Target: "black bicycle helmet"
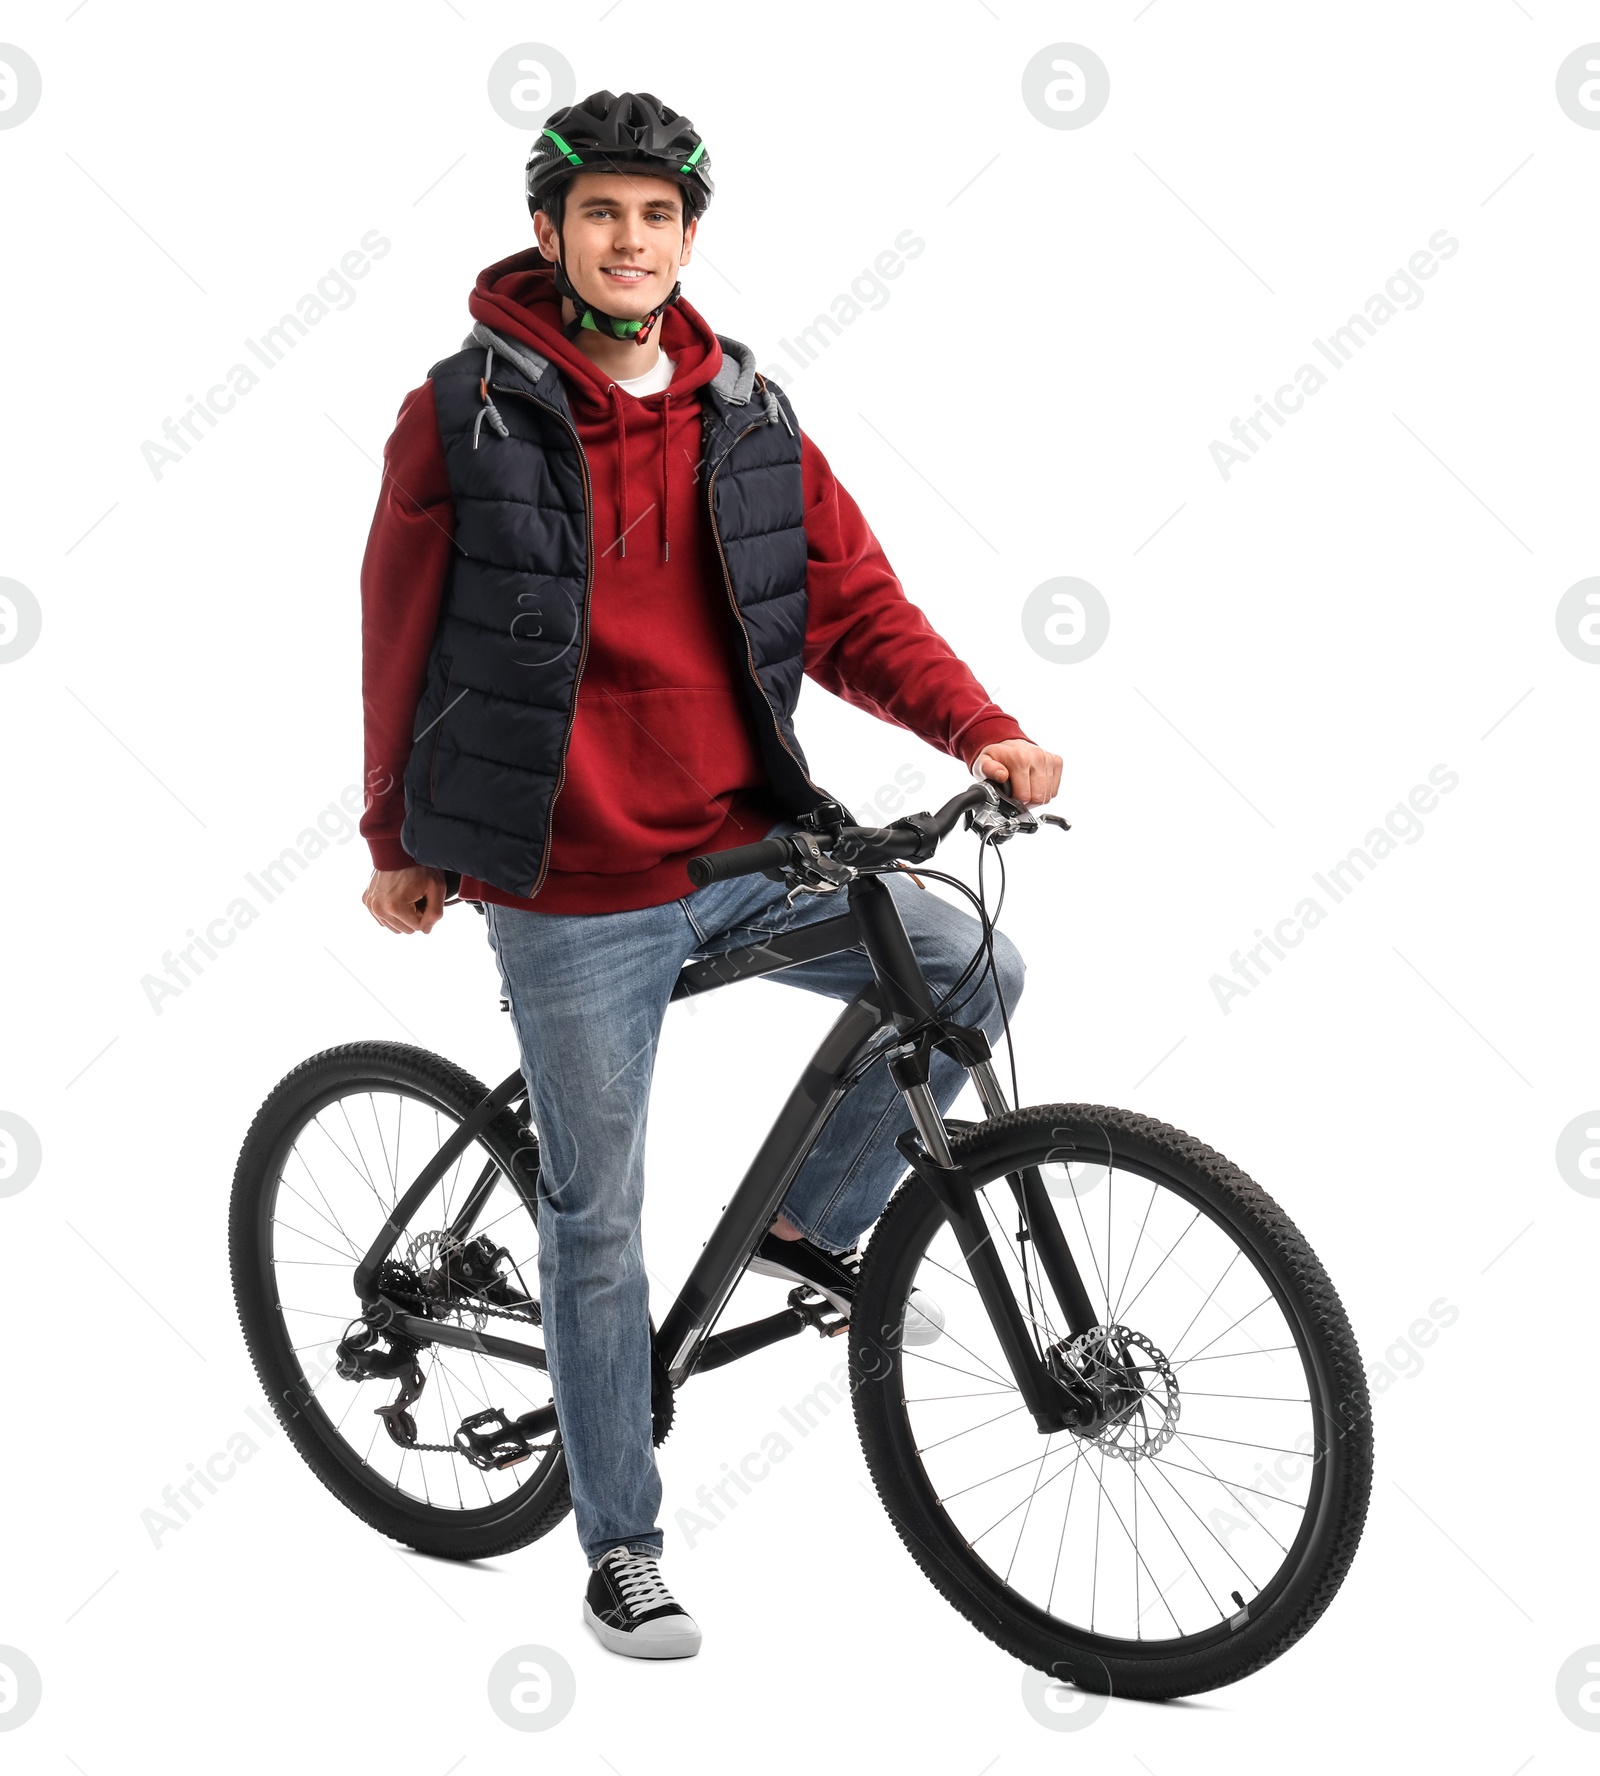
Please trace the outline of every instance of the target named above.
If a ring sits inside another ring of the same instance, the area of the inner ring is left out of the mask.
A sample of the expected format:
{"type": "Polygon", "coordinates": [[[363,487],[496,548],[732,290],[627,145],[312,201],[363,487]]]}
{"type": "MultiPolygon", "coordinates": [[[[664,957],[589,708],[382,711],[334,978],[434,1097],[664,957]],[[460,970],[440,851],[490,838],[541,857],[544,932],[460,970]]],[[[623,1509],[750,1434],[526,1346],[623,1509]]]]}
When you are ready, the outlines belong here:
{"type": "MultiPolygon", "coordinates": [[[[525,186],[530,215],[543,209],[556,224],[558,243],[562,242],[564,189],[579,171],[633,170],[676,180],[684,194],[685,228],[705,211],[714,192],[707,149],[689,119],[666,107],[652,94],[599,91],[552,114],[534,142],[526,167],[525,186]]],[[[662,303],[641,320],[614,317],[596,308],[574,288],[564,266],[564,242],[556,262],[555,283],[558,293],[572,301],[578,314],[565,330],[570,338],[584,327],[643,345],[664,309],[679,298],[682,285],[677,283],[662,303]]]]}

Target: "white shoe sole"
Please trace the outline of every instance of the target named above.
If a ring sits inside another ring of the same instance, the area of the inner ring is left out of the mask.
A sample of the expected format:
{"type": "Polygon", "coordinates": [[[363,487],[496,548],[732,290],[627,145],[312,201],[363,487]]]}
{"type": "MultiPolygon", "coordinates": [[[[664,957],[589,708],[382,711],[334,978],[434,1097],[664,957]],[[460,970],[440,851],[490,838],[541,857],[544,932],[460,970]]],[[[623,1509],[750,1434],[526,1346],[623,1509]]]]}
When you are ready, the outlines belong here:
{"type": "Polygon", "coordinates": [[[627,1657],[658,1659],[689,1657],[698,1653],[702,1643],[701,1632],[689,1617],[673,1617],[630,1631],[616,1629],[600,1619],[585,1599],[583,1605],[583,1619],[608,1651],[627,1657]]]}
{"type": "Polygon", "coordinates": [[[847,1319],[850,1313],[850,1302],[809,1278],[770,1260],[752,1256],[747,1268],[750,1272],[773,1277],[802,1285],[822,1295],[847,1319]]]}
{"type": "Polygon", "coordinates": [[[945,1324],[945,1314],[938,1302],[920,1290],[912,1289],[902,1321],[902,1345],[910,1347],[926,1346],[935,1342],[942,1336],[945,1324]]]}
{"type": "MultiPolygon", "coordinates": [[[[920,1290],[913,1289],[903,1321],[902,1344],[914,1347],[931,1344],[941,1338],[945,1324],[945,1315],[937,1301],[920,1290]]],[[[815,1282],[770,1260],[754,1256],[747,1267],[752,1272],[800,1283],[825,1296],[840,1313],[849,1319],[851,1303],[815,1282]]]]}

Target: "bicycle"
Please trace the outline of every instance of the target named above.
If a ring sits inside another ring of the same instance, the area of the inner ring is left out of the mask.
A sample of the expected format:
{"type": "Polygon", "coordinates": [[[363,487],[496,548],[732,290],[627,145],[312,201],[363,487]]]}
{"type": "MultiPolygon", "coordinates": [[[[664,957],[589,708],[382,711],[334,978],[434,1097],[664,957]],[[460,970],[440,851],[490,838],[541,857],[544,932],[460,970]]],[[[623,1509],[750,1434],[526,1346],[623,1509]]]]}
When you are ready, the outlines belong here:
{"type": "MultiPolygon", "coordinates": [[[[1338,1296],[1302,1235],[1257,1184],[1197,1139],[1131,1111],[1087,1104],[1010,1105],[984,1036],[934,1005],[882,874],[923,864],[962,820],[985,852],[1048,821],[981,783],[937,811],[866,829],[831,803],[786,835],[692,861],[695,886],[762,870],[801,892],[843,894],[846,910],[759,945],[684,965],[674,1000],[856,946],[866,949],[875,981],[840,1012],[745,1172],[654,1338],[654,1441],[664,1440],[685,1381],[808,1329],[848,1337],[848,1370],[858,1432],[881,1502],[921,1571],[976,1627],[1020,1660],[1088,1690],[1164,1699],[1235,1681],[1284,1653],[1332,1600],[1356,1552],[1371,1489],[1371,1423],[1361,1359],[1338,1296]],[[844,1093],[881,1060],[902,1092],[914,1127],[898,1140],[908,1172],[870,1235],[850,1315],[803,1286],[780,1312],[723,1329],[720,1316],[797,1171],[844,1093]],[[977,1122],[941,1118],[927,1081],[935,1049],[966,1067],[985,1115],[977,1122]]],[[[328,1050],[295,1068],[266,1099],[244,1142],[233,1186],[229,1244],[240,1323],[268,1397],[298,1451],[340,1501],[374,1528],[423,1551],[464,1560],[504,1553],[544,1536],[571,1508],[556,1413],[545,1384],[536,1283],[539,1147],[519,1069],[490,1091],[446,1059],[404,1044],[366,1041],[328,1050]]],[[[977,895],[986,946],[994,925],[977,895]]]]}

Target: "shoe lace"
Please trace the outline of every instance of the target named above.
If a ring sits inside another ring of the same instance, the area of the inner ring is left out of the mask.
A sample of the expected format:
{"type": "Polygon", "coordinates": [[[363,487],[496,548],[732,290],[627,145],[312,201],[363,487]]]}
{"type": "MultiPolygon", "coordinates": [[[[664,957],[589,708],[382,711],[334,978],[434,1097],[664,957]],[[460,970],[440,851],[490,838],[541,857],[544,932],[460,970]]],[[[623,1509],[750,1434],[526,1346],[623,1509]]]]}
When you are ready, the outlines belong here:
{"type": "Polygon", "coordinates": [[[665,1605],[673,1604],[675,1600],[661,1578],[655,1556],[631,1554],[625,1550],[616,1552],[608,1557],[612,1574],[629,1609],[637,1614],[665,1605]]]}

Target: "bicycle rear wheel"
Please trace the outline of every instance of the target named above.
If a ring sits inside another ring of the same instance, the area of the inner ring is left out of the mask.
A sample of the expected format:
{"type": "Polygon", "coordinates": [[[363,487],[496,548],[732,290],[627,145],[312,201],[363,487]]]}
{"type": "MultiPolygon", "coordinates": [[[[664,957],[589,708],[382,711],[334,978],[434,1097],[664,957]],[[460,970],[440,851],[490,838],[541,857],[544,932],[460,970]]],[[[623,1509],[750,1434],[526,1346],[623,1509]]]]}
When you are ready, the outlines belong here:
{"type": "MultiPolygon", "coordinates": [[[[513,1550],[548,1532],[571,1508],[559,1434],[535,1441],[530,1457],[510,1469],[480,1469],[450,1449],[422,1451],[396,1443],[377,1410],[397,1396],[399,1377],[344,1380],[335,1369],[334,1349],[360,1310],[352,1275],[412,1180],[486,1095],[486,1087],[442,1057],[399,1043],[364,1041],[323,1052],[294,1069],[265,1100],[243,1144],[232,1189],[229,1252],[240,1324],[267,1397],[300,1454],[333,1494],[371,1526],[422,1551],[453,1558],[478,1558],[513,1550]]],[[[489,1247],[505,1249],[493,1270],[537,1295],[536,1139],[508,1109],[446,1171],[404,1228],[385,1268],[385,1293],[413,1293],[438,1320],[514,1338],[542,1356],[542,1338],[530,1308],[521,1324],[482,1311],[504,1289],[473,1295],[457,1287],[465,1255],[482,1261],[489,1247]],[[473,1189],[483,1192],[468,1238],[487,1242],[468,1255],[450,1230],[473,1189]]],[[[462,1420],[493,1406],[511,1418],[550,1401],[545,1372],[484,1353],[429,1344],[416,1355],[425,1386],[409,1409],[417,1443],[450,1445],[462,1420]]]]}
{"type": "Polygon", "coordinates": [[[934,1585],[981,1630],[1024,1661],[1089,1690],[1152,1698],[1189,1694],[1239,1679],[1281,1654],[1310,1628],[1334,1595],[1357,1549],[1371,1487],[1371,1425],[1360,1355],[1334,1288],[1290,1219],[1239,1169],[1190,1136],[1132,1112],[1082,1104],[1017,1109],[952,1136],[953,1157],[974,1178],[988,1226],[1041,1359],[1101,1387],[1108,1410],[1097,1428],[1041,1434],[1025,1407],[957,1242],[931,1192],[915,1177],[902,1186],[874,1233],[865,1259],[851,1327],[851,1369],[858,1429],[879,1493],[907,1547],[934,1585]],[[1099,1322],[1074,1336],[1042,1270],[1009,1179],[1037,1167],[1099,1322]],[[937,1298],[945,1315],[941,1336],[928,1342],[925,1315],[906,1318],[912,1289],[937,1298]]]}

